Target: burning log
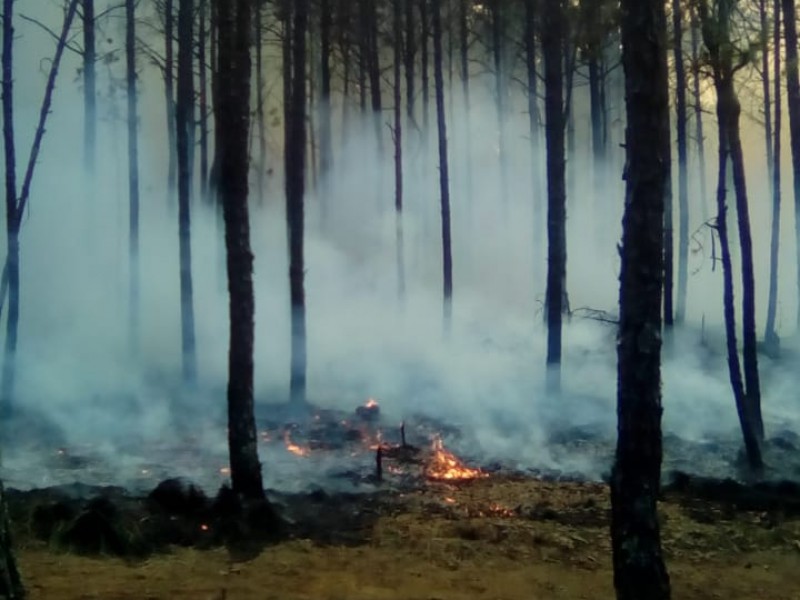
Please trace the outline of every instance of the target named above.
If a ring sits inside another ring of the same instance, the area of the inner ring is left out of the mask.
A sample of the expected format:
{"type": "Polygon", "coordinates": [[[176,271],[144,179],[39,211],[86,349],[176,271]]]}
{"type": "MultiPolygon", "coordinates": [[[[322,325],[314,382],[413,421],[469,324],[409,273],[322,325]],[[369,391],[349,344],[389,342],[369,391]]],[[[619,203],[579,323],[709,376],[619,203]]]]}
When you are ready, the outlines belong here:
{"type": "Polygon", "coordinates": [[[378,421],[380,417],[380,408],[378,402],[371,398],[363,405],[356,408],[356,416],[362,420],[371,423],[378,421]]]}

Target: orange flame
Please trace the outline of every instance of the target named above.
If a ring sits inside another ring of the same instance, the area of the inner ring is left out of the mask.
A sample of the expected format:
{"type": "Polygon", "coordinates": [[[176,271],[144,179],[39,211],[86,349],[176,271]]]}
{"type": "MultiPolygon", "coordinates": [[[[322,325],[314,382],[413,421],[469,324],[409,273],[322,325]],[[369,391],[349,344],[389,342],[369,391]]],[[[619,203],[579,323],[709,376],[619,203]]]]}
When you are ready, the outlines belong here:
{"type": "Polygon", "coordinates": [[[284,432],[284,440],[286,448],[288,451],[298,456],[307,457],[310,453],[310,449],[306,447],[299,446],[292,441],[290,432],[288,430],[284,432]]]}
{"type": "Polygon", "coordinates": [[[466,466],[453,454],[444,448],[441,438],[438,437],[433,440],[432,449],[433,453],[430,461],[426,469],[426,474],[429,479],[450,481],[463,480],[468,480],[487,477],[485,473],[479,469],[473,469],[466,466]]]}

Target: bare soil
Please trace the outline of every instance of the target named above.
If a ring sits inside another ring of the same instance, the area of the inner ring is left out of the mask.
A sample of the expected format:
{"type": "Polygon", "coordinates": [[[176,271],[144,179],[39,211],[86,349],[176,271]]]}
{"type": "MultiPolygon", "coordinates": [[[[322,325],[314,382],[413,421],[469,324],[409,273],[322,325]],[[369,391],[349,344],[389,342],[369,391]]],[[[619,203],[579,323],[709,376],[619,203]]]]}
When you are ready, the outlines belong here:
{"type": "MultiPolygon", "coordinates": [[[[20,565],[31,599],[134,600],[179,599],[206,600],[239,599],[280,600],[447,600],[586,599],[614,597],[608,534],[609,496],[604,484],[550,483],[521,478],[495,477],[458,484],[431,483],[420,490],[369,498],[349,509],[369,513],[367,534],[348,544],[336,541],[347,537],[331,535],[298,536],[247,553],[236,548],[174,548],[138,560],[73,555],[19,532],[18,539],[20,565]]],[[[800,600],[800,517],[776,504],[764,510],[743,510],[720,500],[704,499],[668,492],[661,506],[664,546],[676,599],[721,599],[800,600]]],[[[318,510],[327,510],[324,498],[318,510]]]]}

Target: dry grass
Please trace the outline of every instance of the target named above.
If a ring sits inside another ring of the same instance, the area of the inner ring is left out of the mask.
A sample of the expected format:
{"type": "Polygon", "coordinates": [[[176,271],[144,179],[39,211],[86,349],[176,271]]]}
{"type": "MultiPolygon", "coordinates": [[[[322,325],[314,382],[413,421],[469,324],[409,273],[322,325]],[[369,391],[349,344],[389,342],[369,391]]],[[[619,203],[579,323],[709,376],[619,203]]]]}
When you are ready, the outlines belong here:
{"type": "MultiPolygon", "coordinates": [[[[486,480],[459,486],[436,485],[424,491],[396,498],[375,524],[371,543],[357,547],[321,547],[300,539],[269,548],[250,561],[237,562],[226,550],[205,551],[179,550],[137,564],[112,559],[91,559],[56,553],[33,542],[20,551],[21,567],[32,599],[86,599],[119,600],[180,599],[205,600],[238,599],[281,600],[475,600],[588,599],[613,597],[607,521],[608,495],[605,486],[486,480]]],[[[774,515],[750,513],[728,514],[713,506],[688,509],[672,501],[663,505],[664,539],[676,599],[719,599],[800,600],[800,521],[782,521],[774,515]]]]}

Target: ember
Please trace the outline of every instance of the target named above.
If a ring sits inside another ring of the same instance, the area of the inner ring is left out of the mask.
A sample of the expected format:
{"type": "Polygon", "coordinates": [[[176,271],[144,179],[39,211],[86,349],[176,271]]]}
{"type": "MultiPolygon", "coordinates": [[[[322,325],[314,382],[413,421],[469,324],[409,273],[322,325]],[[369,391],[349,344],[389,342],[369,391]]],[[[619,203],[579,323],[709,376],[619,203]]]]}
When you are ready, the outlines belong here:
{"type": "Polygon", "coordinates": [[[356,411],[356,415],[361,419],[368,422],[376,422],[380,417],[380,407],[377,401],[371,398],[362,406],[357,407],[356,411]]]}
{"type": "Polygon", "coordinates": [[[453,454],[444,448],[442,440],[439,436],[433,439],[432,451],[433,453],[425,471],[427,477],[432,480],[443,480],[447,481],[468,480],[487,477],[487,474],[479,469],[470,468],[465,465],[453,454]]]}
{"type": "Polygon", "coordinates": [[[286,430],[284,433],[284,439],[285,445],[287,450],[293,454],[303,457],[307,457],[310,453],[310,449],[306,447],[299,446],[292,441],[290,431],[286,430]]]}

